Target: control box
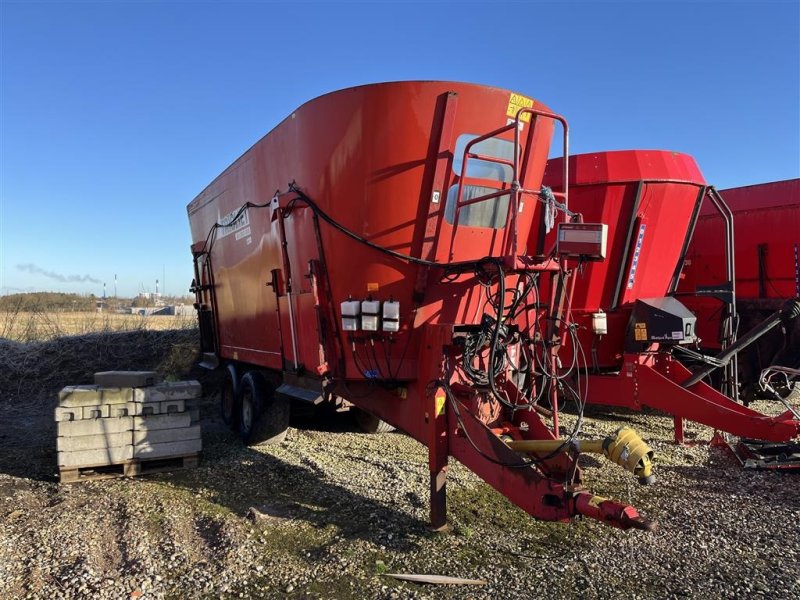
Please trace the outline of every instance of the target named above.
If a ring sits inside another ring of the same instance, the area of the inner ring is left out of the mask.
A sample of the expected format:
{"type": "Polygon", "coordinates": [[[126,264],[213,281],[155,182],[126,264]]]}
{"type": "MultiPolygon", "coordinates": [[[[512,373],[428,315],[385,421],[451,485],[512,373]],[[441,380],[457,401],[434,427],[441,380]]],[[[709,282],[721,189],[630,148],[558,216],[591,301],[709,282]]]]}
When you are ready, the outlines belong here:
{"type": "Polygon", "coordinates": [[[600,223],[559,223],[557,231],[557,253],[563,257],[578,258],[585,260],[603,260],[606,256],[608,231],[608,225],[600,223]]]}

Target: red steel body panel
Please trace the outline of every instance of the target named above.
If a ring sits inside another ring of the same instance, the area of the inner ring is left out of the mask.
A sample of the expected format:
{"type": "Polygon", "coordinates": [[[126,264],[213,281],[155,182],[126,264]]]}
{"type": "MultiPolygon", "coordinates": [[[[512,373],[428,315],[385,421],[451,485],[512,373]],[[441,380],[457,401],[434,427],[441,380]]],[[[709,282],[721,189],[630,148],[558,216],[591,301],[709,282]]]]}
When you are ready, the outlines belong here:
{"type": "MultiPolygon", "coordinates": [[[[795,275],[795,245],[800,245],[800,179],[787,180],[722,190],[721,195],[734,214],[736,275],[737,297],[745,299],[766,298],[782,299],[795,297],[797,293],[795,275]],[[763,247],[763,261],[761,267],[764,271],[766,285],[761,289],[759,283],[759,246],[763,247]]],[[[680,291],[693,292],[697,285],[711,285],[725,281],[724,230],[721,217],[709,206],[704,205],[687,256],[684,272],[684,278],[679,287],[680,291]]]]}
{"type": "MultiPolygon", "coordinates": [[[[329,214],[346,227],[374,243],[402,253],[419,256],[425,236],[424,220],[429,204],[429,192],[437,157],[432,141],[439,126],[441,97],[451,91],[458,93],[452,145],[461,134],[479,135],[507,124],[510,94],[507,90],[468,84],[439,82],[399,82],[356,87],[328,94],[304,104],[230,166],[188,205],[193,243],[203,243],[214,224],[247,202],[266,203],[293,180],[329,214]]],[[[279,310],[272,289],[266,286],[272,269],[282,269],[276,222],[270,221],[268,209],[249,209],[249,224],[216,240],[213,249],[221,355],[276,369],[282,368],[281,356],[294,360],[289,337],[288,306],[279,310]]],[[[402,308],[401,331],[392,347],[397,365],[413,323],[412,296],[419,267],[370,250],[323,224],[321,230],[334,307],[349,297],[399,300],[402,308]]],[[[423,322],[473,322],[481,300],[479,286],[472,282],[431,292],[417,312],[417,327],[423,322]]],[[[294,283],[304,282],[308,259],[317,257],[310,210],[300,207],[285,220],[294,283]]],[[[453,260],[470,260],[498,252],[507,230],[459,226],[453,260]]],[[[319,364],[315,330],[316,316],[311,305],[302,302],[303,290],[295,298],[294,310],[301,328],[298,362],[313,370],[319,364]]],[[[537,126],[526,174],[531,188],[539,186],[554,125],[542,121],[537,126]]],[[[524,240],[540,209],[536,202],[525,202],[518,216],[518,236],[524,240]]],[[[416,349],[409,349],[402,364],[400,378],[413,378],[416,373],[416,349]]],[[[441,194],[441,206],[458,179],[451,162],[441,194]]],[[[437,255],[442,255],[453,226],[444,221],[438,235],[437,255]]],[[[348,379],[361,377],[350,356],[344,356],[348,379]]]]}
{"type": "MultiPolygon", "coordinates": [[[[702,187],[706,182],[691,156],[674,152],[633,150],[584,154],[570,157],[570,209],[581,214],[584,222],[609,224],[606,260],[584,264],[577,276],[571,309],[573,320],[581,325],[578,335],[584,348],[593,348],[600,368],[620,368],[625,332],[633,302],[638,298],[661,297],[667,295],[702,187]],[[601,309],[607,313],[608,334],[597,340],[592,332],[591,314],[601,309]]],[[[562,190],[562,159],[551,159],[547,165],[543,182],[557,191],[562,190]]],[[[547,236],[545,249],[555,244],[555,230],[547,236]]],[[[537,232],[533,232],[528,251],[534,252],[537,232]]],[[[565,347],[568,357],[571,350],[565,347]]]]}

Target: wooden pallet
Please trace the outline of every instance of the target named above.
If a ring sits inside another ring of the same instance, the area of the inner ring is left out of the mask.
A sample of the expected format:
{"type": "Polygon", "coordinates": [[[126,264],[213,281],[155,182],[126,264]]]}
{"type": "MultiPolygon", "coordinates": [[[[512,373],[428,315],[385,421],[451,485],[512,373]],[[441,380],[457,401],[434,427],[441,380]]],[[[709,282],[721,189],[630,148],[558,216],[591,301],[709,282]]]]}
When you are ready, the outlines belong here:
{"type": "Polygon", "coordinates": [[[60,483],[72,483],[86,481],[94,481],[122,477],[131,477],[153,473],[166,472],[197,467],[199,462],[199,452],[188,455],[148,459],[134,459],[111,465],[94,465],[59,467],[60,483]]]}

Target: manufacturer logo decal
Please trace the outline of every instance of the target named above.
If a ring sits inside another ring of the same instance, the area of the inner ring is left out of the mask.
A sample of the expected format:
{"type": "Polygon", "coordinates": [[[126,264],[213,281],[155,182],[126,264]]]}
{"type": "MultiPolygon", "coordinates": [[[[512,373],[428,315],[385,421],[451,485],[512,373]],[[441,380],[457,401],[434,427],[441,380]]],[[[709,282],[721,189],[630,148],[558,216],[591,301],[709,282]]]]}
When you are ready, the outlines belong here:
{"type": "Polygon", "coordinates": [[[627,281],[627,288],[628,290],[632,289],[635,281],[635,276],[639,261],[643,240],[646,226],[643,222],[640,226],[636,242],[635,249],[631,266],[627,281]]]}

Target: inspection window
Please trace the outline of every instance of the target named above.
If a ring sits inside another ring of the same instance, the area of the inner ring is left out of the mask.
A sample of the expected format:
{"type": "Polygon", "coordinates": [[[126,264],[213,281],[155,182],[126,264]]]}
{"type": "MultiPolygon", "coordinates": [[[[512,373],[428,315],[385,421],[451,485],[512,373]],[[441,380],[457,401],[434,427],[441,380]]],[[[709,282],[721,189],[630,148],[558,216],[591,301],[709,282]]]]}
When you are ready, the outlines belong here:
{"type": "MultiPolygon", "coordinates": [[[[462,203],[466,201],[499,191],[504,183],[511,183],[513,176],[512,166],[470,157],[465,170],[465,177],[476,178],[498,182],[498,188],[475,185],[463,185],[462,203]]],[[[505,227],[508,213],[509,193],[462,207],[459,216],[459,225],[474,227],[482,227],[498,229],[505,227]]],[[[500,138],[490,138],[479,142],[470,148],[472,153],[499,158],[510,161],[514,158],[514,143],[500,138]]],[[[454,154],[453,172],[460,177],[463,164],[464,152],[467,144],[479,136],[475,134],[463,134],[458,137],[454,154]]],[[[445,212],[445,221],[454,225],[458,190],[458,184],[449,187],[445,212]]]]}

